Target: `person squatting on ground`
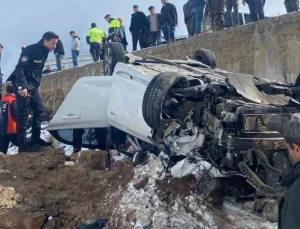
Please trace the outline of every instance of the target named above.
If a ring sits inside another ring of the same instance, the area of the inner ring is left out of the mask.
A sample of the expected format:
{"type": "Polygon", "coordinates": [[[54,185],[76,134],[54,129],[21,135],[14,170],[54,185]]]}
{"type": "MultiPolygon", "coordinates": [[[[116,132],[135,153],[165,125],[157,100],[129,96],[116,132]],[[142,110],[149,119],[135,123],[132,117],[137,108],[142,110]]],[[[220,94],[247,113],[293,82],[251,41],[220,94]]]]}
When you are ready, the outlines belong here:
{"type": "Polygon", "coordinates": [[[19,153],[36,151],[40,149],[40,147],[46,147],[51,145],[51,143],[43,141],[40,137],[41,124],[44,119],[44,113],[45,111],[38,91],[40,86],[43,69],[49,53],[55,49],[58,42],[58,35],[52,32],[46,32],[38,43],[26,47],[23,51],[14,72],[16,73],[12,77],[12,82],[17,92],[16,96],[17,106],[17,127],[18,137],[19,153]],[[31,109],[33,113],[32,122],[32,131],[31,142],[28,142],[27,138],[26,127],[27,122],[31,109]]]}
{"type": "Polygon", "coordinates": [[[238,8],[239,4],[239,0],[225,0],[227,15],[228,22],[227,27],[229,28],[231,27],[235,27],[239,25],[239,10],[238,8]],[[233,13],[232,11],[233,8],[233,13]]]}
{"type": "Polygon", "coordinates": [[[127,46],[128,44],[126,36],[126,30],[124,24],[123,26],[123,22],[121,18],[116,19],[119,21],[120,25],[120,34],[121,42],[123,46],[125,51],[127,51],[127,46]]]}
{"type": "Polygon", "coordinates": [[[92,23],[91,26],[91,27],[88,31],[86,37],[86,41],[90,46],[90,52],[93,58],[94,62],[96,62],[100,60],[101,50],[102,45],[104,40],[106,36],[104,32],[101,29],[97,28],[96,23],[92,23]]]}
{"type": "Polygon", "coordinates": [[[191,2],[192,1],[188,0],[186,4],[184,4],[183,9],[184,17],[184,21],[186,25],[189,37],[191,37],[191,24],[192,20],[191,7],[191,2]]]}
{"type": "Polygon", "coordinates": [[[161,17],[162,29],[164,36],[164,37],[167,42],[171,42],[175,41],[175,27],[177,27],[178,23],[178,16],[176,6],[168,2],[168,0],[161,0],[161,2],[163,5],[161,11],[161,17]]]}
{"type": "Polygon", "coordinates": [[[255,22],[259,20],[264,20],[265,16],[264,15],[264,8],[265,0],[242,0],[244,6],[247,2],[249,8],[251,20],[253,22],[255,22]]]}
{"type": "Polygon", "coordinates": [[[191,36],[197,35],[201,34],[202,26],[203,15],[205,4],[205,0],[190,0],[190,4],[192,17],[191,30],[191,36]]]}
{"type": "Polygon", "coordinates": [[[54,50],[55,58],[56,56],[57,71],[61,71],[62,69],[62,61],[63,57],[65,54],[64,48],[62,43],[60,39],[59,39],[55,49],[54,50]]]}
{"type": "Polygon", "coordinates": [[[109,24],[108,35],[107,40],[113,42],[117,42],[121,43],[120,30],[121,26],[119,21],[113,18],[112,18],[110,14],[109,14],[104,17],[105,19],[109,24]]]}
{"type": "Polygon", "coordinates": [[[150,15],[147,16],[147,22],[149,34],[150,39],[151,43],[151,46],[156,46],[161,44],[161,15],[160,13],[156,13],[155,7],[153,6],[151,6],[148,8],[150,15]]]}
{"type": "Polygon", "coordinates": [[[287,125],[284,132],[285,145],[286,145],[288,151],[288,155],[293,165],[293,170],[284,177],[281,184],[282,186],[288,188],[281,200],[279,204],[279,212],[278,229],[293,229],[300,228],[300,181],[300,123],[299,116],[294,115],[287,125]]]}
{"type": "Polygon", "coordinates": [[[285,0],[284,3],[288,14],[289,13],[294,12],[299,10],[299,0],[285,0]]]}
{"type": "Polygon", "coordinates": [[[210,17],[211,19],[211,26],[213,31],[216,31],[224,29],[224,22],[225,22],[224,18],[225,4],[224,0],[207,0],[206,2],[206,6],[205,15],[210,17]]]}
{"type": "Polygon", "coordinates": [[[0,152],[7,154],[9,144],[11,141],[14,145],[18,145],[17,140],[17,126],[16,122],[17,116],[17,110],[16,95],[15,97],[13,86],[9,83],[6,88],[6,94],[3,96],[2,101],[1,107],[0,124],[0,152]]]}
{"type": "Polygon", "coordinates": [[[138,5],[134,5],[133,8],[134,13],[132,14],[130,27],[129,29],[132,35],[133,51],[136,51],[137,49],[137,44],[139,41],[139,43],[141,49],[145,48],[145,34],[147,27],[147,21],[146,16],[143,12],[139,11],[139,7],[138,5]]]}
{"type": "Polygon", "coordinates": [[[70,35],[72,39],[71,48],[71,50],[73,63],[73,67],[77,67],[78,65],[78,59],[80,52],[80,39],[73,30],[72,32],[71,30],[70,35]]]}

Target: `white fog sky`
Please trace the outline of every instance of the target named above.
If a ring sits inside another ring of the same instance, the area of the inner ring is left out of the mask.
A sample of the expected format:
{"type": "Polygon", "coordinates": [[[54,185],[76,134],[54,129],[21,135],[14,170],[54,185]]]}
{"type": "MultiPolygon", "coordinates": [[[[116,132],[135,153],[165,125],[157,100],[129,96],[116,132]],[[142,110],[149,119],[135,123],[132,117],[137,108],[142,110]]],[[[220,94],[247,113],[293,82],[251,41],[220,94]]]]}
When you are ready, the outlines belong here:
{"type": "MultiPolygon", "coordinates": [[[[86,45],[85,38],[86,33],[92,22],[97,23],[97,26],[107,32],[109,26],[103,17],[107,14],[111,14],[114,18],[122,17],[127,33],[127,39],[129,43],[129,50],[131,50],[131,37],[128,29],[132,12],[132,6],[136,4],[140,6],[140,10],[147,15],[149,6],[153,4],[159,12],[161,8],[161,4],[160,0],[88,0],[52,0],[48,1],[36,0],[28,0],[24,1],[18,0],[12,0],[10,1],[4,0],[1,2],[0,25],[0,42],[4,47],[2,54],[2,72],[6,75],[2,78],[6,79],[14,68],[20,55],[22,44],[29,45],[37,42],[45,31],[54,31],[60,36],[65,48],[66,56],[70,56],[70,45],[71,39],[68,34],[73,29],[81,39],[81,54],[87,54],[89,49],[88,45],[86,45]]],[[[284,0],[266,0],[265,13],[273,16],[285,13],[284,0]]],[[[176,5],[179,15],[179,25],[177,28],[176,35],[186,35],[186,29],[183,20],[182,6],[187,1],[183,0],[170,0],[170,2],[176,5]]],[[[244,11],[248,11],[248,7],[243,6],[240,2],[240,10],[244,11]]],[[[48,58],[53,58],[52,53],[48,58]]]]}

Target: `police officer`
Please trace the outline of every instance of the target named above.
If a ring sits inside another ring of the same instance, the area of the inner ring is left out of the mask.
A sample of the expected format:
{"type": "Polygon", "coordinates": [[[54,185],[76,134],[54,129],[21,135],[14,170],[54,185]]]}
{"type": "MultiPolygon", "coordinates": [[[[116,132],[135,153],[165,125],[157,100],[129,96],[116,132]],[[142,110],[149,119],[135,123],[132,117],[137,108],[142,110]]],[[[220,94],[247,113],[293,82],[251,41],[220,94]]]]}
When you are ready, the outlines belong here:
{"type": "Polygon", "coordinates": [[[41,147],[46,147],[51,145],[51,143],[43,141],[40,137],[40,127],[44,114],[44,108],[38,91],[41,81],[43,69],[49,53],[55,49],[58,42],[58,35],[52,32],[46,32],[38,43],[26,47],[23,51],[14,72],[14,76],[12,78],[12,82],[17,91],[17,125],[18,135],[19,153],[36,151],[41,147]],[[26,123],[31,109],[33,111],[32,126],[32,133],[31,142],[27,142],[26,133],[26,123]]]}
{"type": "Polygon", "coordinates": [[[110,14],[109,14],[105,16],[105,20],[109,23],[109,27],[108,34],[109,34],[107,39],[112,41],[113,42],[121,42],[120,34],[120,30],[121,26],[119,21],[113,18],[112,18],[110,14]]]}
{"type": "Polygon", "coordinates": [[[106,35],[105,34],[101,29],[97,28],[96,23],[92,23],[91,26],[91,27],[88,31],[86,38],[87,43],[90,45],[90,52],[92,55],[94,62],[95,62],[99,61],[101,53],[101,47],[104,39],[106,35]]]}

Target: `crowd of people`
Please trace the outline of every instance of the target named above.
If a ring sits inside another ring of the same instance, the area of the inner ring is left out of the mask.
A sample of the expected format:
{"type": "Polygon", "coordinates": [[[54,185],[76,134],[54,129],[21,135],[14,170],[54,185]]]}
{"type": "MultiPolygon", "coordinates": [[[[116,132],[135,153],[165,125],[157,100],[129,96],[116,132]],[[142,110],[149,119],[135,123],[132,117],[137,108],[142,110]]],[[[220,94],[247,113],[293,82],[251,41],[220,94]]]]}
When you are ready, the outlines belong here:
{"type": "MultiPolygon", "coordinates": [[[[153,5],[148,8],[149,14],[147,15],[140,10],[138,5],[134,5],[129,29],[132,39],[132,51],[137,50],[138,43],[141,49],[162,44],[162,34],[166,43],[175,41],[175,29],[178,25],[178,15],[176,6],[167,0],[161,0],[162,6],[159,13],[153,5]]],[[[189,37],[201,34],[206,26],[206,19],[209,17],[211,21],[210,26],[213,31],[221,30],[225,27],[235,27],[240,25],[239,10],[239,0],[188,0],[183,6],[184,19],[189,37]],[[226,21],[225,18],[225,8],[226,10],[226,21]]],[[[107,42],[121,42],[126,52],[128,44],[126,34],[126,29],[121,18],[114,19],[109,13],[104,18],[108,23],[108,35],[101,29],[97,27],[96,23],[92,23],[90,28],[87,33],[86,37],[86,41],[90,48],[90,53],[94,62],[98,61],[103,59],[103,45],[107,42]]],[[[241,0],[243,5],[248,5],[252,23],[265,18],[264,10],[265,0],[241,0]]],[[[60,71],[63,69],[62,64],[62,60],[65,54],[64,46],[60,38],[54,52],[57,66],[56,71],[49,66],[44,70],[44,74],[60,71]]],[[[73,67],[79,66],[78,61],[80,53],[80,37],[76,35],[75,31],[70,32],[71,40],[71,50],[73,67]]],[[[299,10],[299,0],[283,0],[288,13],[299,10]]],[[[3,47],[0,43],[0,62],[1,60],[1,51],[3,47]]],[[[0,75],[2,74],[0,67],[0,75]]]]}

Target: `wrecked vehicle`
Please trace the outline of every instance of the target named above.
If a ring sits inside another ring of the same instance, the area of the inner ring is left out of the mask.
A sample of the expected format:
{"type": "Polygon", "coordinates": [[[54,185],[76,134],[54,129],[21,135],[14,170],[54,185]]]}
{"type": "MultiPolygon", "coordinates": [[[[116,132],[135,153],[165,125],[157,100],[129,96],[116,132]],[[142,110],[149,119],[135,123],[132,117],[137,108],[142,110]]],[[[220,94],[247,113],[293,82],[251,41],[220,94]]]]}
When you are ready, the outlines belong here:
{"type": "Polygon", "coordinates": [[[115,149],[125,154],[130,155],[125,149],[126,142],[131,144],[137,152],[133,157],[135,164],[144,158],[148,151],[161,157],[166,169],[174,177],[179,178],[193,174],[200,185],[197,189],[202,192],[211,192],[217,185],[217,180],[227,177],[242,177],[255,188],[258,195],[267,196],[275,195],[278,191],[278,184],[282,176],[291,166],[287,155],[282,132],[284,125],[290,118],[292,114],[300,111],[300,85],[290,84],[258,78],[250,75],[230,72],[216,68],[216,61],[213,52],[204,49],[198,50],[190,57],[185,60],[166,60],[150,56],[141,58],[125,52],[119,43],[111,43],[107,45],[103,64],[105,76],[97,77],[84,77],[77,81],[50,123],[48,129],[57,140],[67,144],[73,144],[72,129],[86,129],[83,139],[83,146],[88,148],[115,149]],[[98,136],[92,138],[87,136],[98,136]]]}

